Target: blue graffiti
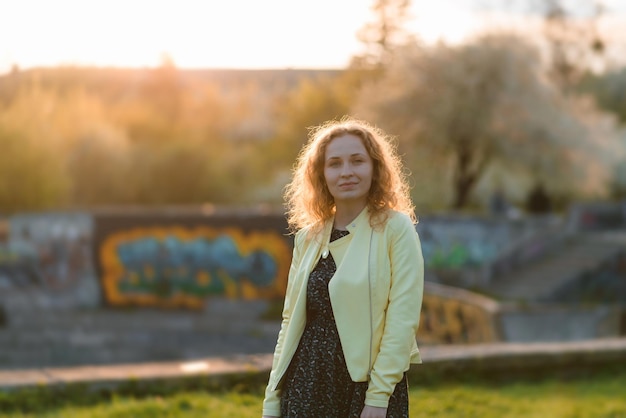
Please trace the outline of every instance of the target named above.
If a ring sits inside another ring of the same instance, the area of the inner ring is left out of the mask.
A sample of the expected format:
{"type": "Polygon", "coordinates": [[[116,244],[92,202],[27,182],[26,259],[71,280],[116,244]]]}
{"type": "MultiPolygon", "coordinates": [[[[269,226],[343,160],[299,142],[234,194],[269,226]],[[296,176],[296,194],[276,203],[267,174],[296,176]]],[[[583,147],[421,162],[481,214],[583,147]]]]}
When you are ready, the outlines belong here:
{"type": "Polygon", "coordinates": [[[238,285],[245,280],[258,287],[265,287],[272,284],[278,273],[278,265],[271,255],[262,250],[256,250],[243,257],[236,244],[231,237],[223,235],[213,239],[200,238],[188,241],[183,241],[171,235],[161,240],[149,237],[121,244],[117,248],[117,254],[125,271],[118,288],[125,293],[152,293],[161,296],[168,296],[179,293],[201,296],[212,294],[222,294],[225,290],[225,280],[229,280],[238,285]]]}

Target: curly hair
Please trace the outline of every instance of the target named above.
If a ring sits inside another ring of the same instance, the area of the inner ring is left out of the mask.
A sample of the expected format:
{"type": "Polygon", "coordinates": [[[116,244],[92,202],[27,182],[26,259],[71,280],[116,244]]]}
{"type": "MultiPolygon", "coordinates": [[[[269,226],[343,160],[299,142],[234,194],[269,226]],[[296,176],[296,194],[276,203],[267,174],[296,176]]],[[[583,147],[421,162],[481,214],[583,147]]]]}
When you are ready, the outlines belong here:
{"type": "Polygon", "coordinates": [[[292,181],[286,186],[284,195],[286,203],[287,219],[291,233],[303,228],[310,228],[314,231],[319,231],[327,220],[331,219],[335,212],[334,199],[329,190],[324,175],[325,155],[328,144],[335,138],[345,135],[353,135],[360,138],[372,160],[373,166],[372,182],[367,199],[367,204],[370,214],[370,224],[374,227],[383,226],[389,215],[389,210],[395,210],[407,214],[415,222],[414,206],[410,198],[410,190],[401,160],[390,137],[381,130],[367,122],[349,117],[345,117],[339,120],[333,120],[309,129],[309,140],[302,149],[294,165],[292,181]]]}

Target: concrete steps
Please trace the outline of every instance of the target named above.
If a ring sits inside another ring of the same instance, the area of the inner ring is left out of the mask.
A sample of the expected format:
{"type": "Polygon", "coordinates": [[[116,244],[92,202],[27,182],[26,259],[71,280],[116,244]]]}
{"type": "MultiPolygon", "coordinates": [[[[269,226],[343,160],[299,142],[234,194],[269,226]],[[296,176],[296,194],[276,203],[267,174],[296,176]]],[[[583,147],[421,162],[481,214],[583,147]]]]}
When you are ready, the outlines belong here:
{"type": "Polygon", "coordinates": [[[523,301],[535,301],[548,300],[562,286],[581,275],[595,270],[622,252],[626,251],[626,234],[622,232],[616,233],[608,233],[604,232],[581,234],[574,237],[561,248],[544,258],[516,271],[495,278],[484,290],[488,293],[502,300],[523,301]]]}
{"type": "Polygon", "coordinates": [[[265,321],[258,319],[262,306],[253,303],[249,308],[231,312],[227,304],[217,305],[220,314],[211,309],[201,312],[135,310],[127,311],[108,310],[62,311],[10,311],[8,325],[0,329],[0,369],[11,369],[37,367],[58,367],[82,365],[184,360],[233,354],[233,346],[240,355],[273,352],[279,327],[279,321],[265,321]]]}

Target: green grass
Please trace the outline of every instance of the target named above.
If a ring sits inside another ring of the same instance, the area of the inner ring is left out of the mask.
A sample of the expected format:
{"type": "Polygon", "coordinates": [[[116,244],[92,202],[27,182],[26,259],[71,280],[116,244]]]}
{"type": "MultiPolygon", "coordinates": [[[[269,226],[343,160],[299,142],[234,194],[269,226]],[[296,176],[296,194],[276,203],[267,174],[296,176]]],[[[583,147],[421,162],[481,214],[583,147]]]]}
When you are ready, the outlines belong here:
{"type": "MultiPolygon", "coordinates": [[[[506,382],[491,383],[485,379],[423,383],[411,383],[410,402],[411,416],[417,418],[516,418],[626,418],[626,371],[615,370],[575,379],[554,378],[535,381],[528,379],[506,382]]],[[[178,418],[210,418],[215,417],[260,418],[262,398],[260,387],[248,388],[238,391],[204,391],[196,389],[159,395],[142,394],[138,397],[115,394],[109,397],[90,401],[81,397],[80,393],[67,394],[63,399],[52,399],[43,391],[33,392],[19,402],[10,402],[16,394],[4,394],[0,400],[1,410],[11,412],[0,412],[1,417],[15,418],[20,417],[106,418],[151,418],[155,417],[178,418]]]]}

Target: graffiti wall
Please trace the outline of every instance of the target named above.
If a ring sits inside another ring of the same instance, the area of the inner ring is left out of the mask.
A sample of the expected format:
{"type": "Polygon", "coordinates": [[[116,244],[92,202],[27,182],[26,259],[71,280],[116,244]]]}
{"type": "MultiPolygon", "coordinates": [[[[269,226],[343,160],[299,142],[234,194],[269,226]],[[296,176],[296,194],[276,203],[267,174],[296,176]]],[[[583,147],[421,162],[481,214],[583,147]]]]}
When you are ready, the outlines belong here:
{"type": "Polygon", "coordinates": [[[518,229],[509,222],[490,222],[477,219],[464,219],[437,217],[427,217],[420,220],[417,227],[421,239],[426,267],[433,269],[454,269],[480,266],[496,258],[498,254],[515,235],[518,229]]]}
{"type": "Polygon", "coordinates": [[[499,308],[497,303],[485,297],[466,291],[427,282],[423,302],[420,325],[417,338],[421,344],[459,344],[493,342],[502,340],[498,328],[496,315],[499,308]]]}
{"type": "Polygon", "coordinates": [[[528,261],[559,244],[560,231],[565,231],[564,221],[557,217],[533,217],[514,219],[456,216],[433,216],[421,219],[417,227],[422,242],[425,264],[432,281],[459,287],[471,288],[488,284],[494,275],[528,261]]]}
{"type": "Polygon", "coordinates": [[[258,216],[251,214],[245,217],[180,215],[173,216],[148,215],[138,219],[132,219],[126,216],[96,216],[97,239],[96,250],[99,275],[106,303],[113,306],[144,306],[202,308],[209,297],[215,296],[236,299],[278,298],[284,295],[292,249],[291,239],[286,235],[286,225],[282,216],[258,216]]]}
{"type": "Polygon", "coordinates": [[[568,212],[568,225],[571,230],[578,231],[589,231],[608,230],[623,229],[626,225],[626,201],[618,202],[588,202],[575,204],[568,212]]]}
{"type": "Polygon", "coordinates": [[[29,214],[13,216],[9,222],[8,241],[4,248],[0,272],[5,286],[18,288],[27,286],[43,288],[52,291],[64,291],[75,287],[85,280],[93,280],[94,271],[91,255],[93,226],[90,215],[79,213],[49,213],[47,214],[29,214]]]}

